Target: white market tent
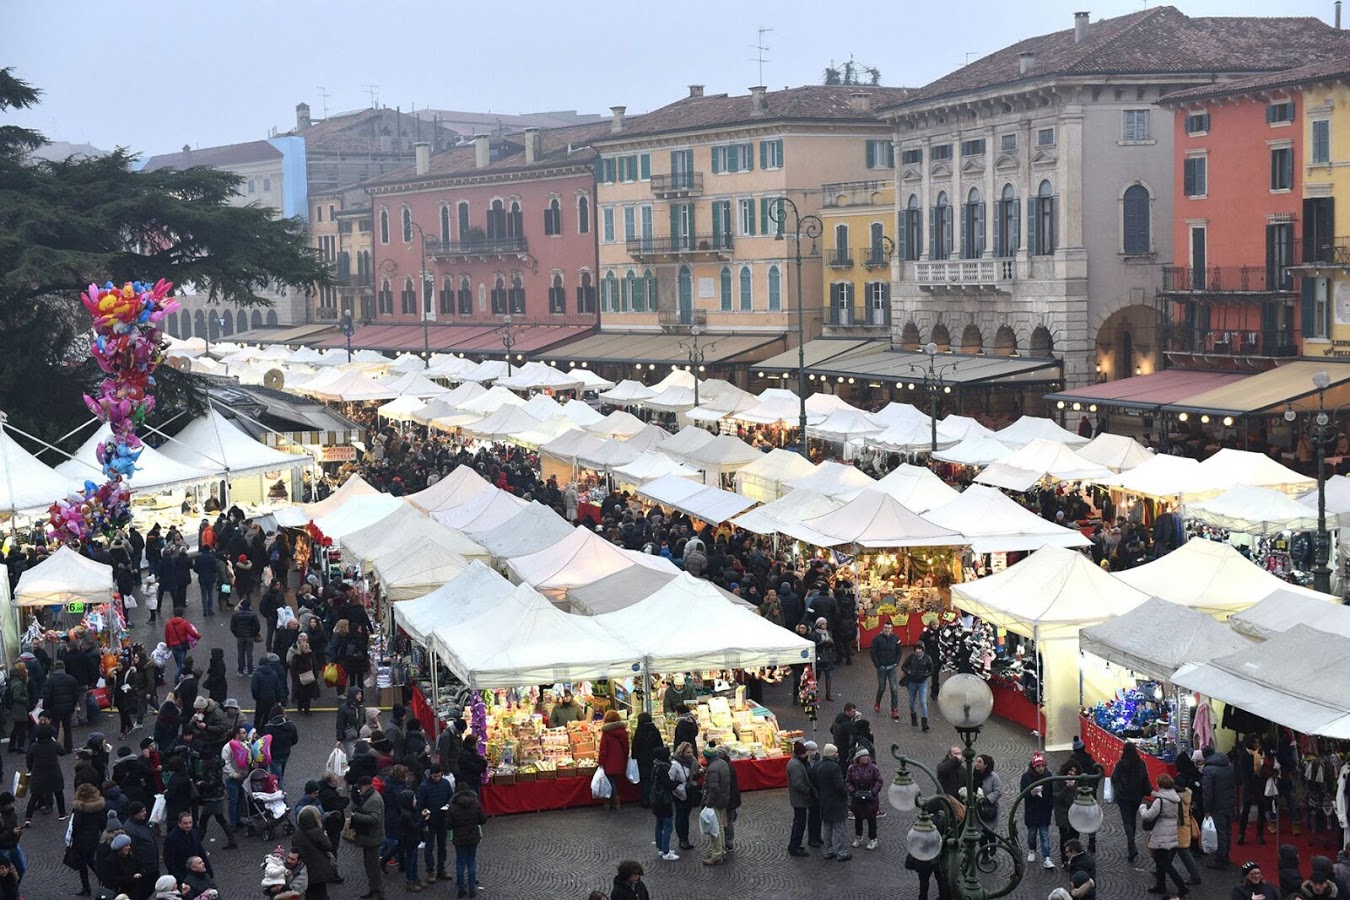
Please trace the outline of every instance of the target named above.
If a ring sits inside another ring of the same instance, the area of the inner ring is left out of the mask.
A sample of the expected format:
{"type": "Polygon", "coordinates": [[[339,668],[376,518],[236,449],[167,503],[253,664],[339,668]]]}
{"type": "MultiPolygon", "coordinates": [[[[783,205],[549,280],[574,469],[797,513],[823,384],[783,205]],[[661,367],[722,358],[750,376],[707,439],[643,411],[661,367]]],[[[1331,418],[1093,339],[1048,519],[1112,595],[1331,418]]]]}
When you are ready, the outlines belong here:
{"type": "Polygon", "coordinates": [[[993,625],[1033,639],[1041,656],[1042,670],[1040,674],[1045,719],[1044,742],[1047,750],[1067,749],[1078,730],[1080,684],[1079,629],[1128,612],[1148,599],[1148,595],[1116,580],[1079,551],[1046,546],[1003,571],[974,581],[952,585],[952,605],[993,625]]]}
{"type": "Polygon", "coordinates": [[[513,435],[505,439],[519,446],[533,448],[537,448],[565,433],[580,430],[575,422],[563,415],[555,415],[541,422],[538,427],[513,435]]]}
{"type": "MultiPolygon", "coordinates": [[[[933,434],[930,420],[918,421],[906,420],[887,427],[884,431],[867,437],[865,444],[881,450],[893,452],[910,452],[931,450],[933,446],[933,434]]],[[[936,446],[940,449],[949,447],[956,443],[956,439],[944,435],[939,427],[936,446]]]]}
{"type": "Polygon", "coordinates": [[[712,440],[684,454],[684,461],[701,469],[710,477],[713,477],[733,472],[759,459],[764,453],[732,435],[719,435],[712,440]]]}
{"type": "Polygon", "coordinates": [[[532,361],[517,368],[508,376],[497,380],[498,385],[514,390],[574,390],[582,387],[582,381],[570,374],[542,362],[532,361]]]}
{"type": "Polygon", "coordinates": [[[1294,531],[1315,530],[1317,526],[1316,510],[1307,506],[1285,493],[1274,489],[1239,485],[1218,496],[1186,504],[1185,515],[1213,526],[1251,535],[1262,535],[1288,530],[1294,531]]]}
{"type": "Polygon", "coordinates": [[[205,414],[195,419],[159,450],[162,455],[171,459],[232,478],[294,468],[303,468],[312,463],[312,457],[283,452],[264,445],[236,427],[213,408],[205,414]]]}
{"type": "Polygon", "coordinates": [[[803,489],[796,489],[732,520],[732,525],[757,534],[785,533],[788,527],[798,525],[804,520],[823,515],[840,507],[843,501],[803,489]]]}
{"type": "Polygon", "coordinates": [[[928,426],[930,419],[929,414],[922,412],[911,404],[896,401],[892,401],[880,410],[871,414],[871,419],[877,424],[885,428],[908,424],[928,426]]]}
{"type": "MultiPolygon", "coordinates": [[[[1297,472],[1263,454],[1223,447],[1215,454],[1200,463],[1200,470],[1206,482],[1225,487],[1236,485],[1273,488],[1297,496],[1305,492],[1316,483],[1314,479],[1297,472]]],[[[1189,489],[1186,494],[1198,493],[1197,489],[1189,489]]]]}
{"type": "Polygon", "coordinates": [[[380,384],[392,390],[396,391],[399,396],[411,396],[426,399],[437,397],[443,397],[451,393],[450,389],[438,384],[419,372],[414,371],[401,374],[394,374],[379,380],[380,384]]]}
{"type": "Polygon", "coordinates": [[[481,440],[501,440],[510,438],[515,435],[538,429],[542,425],[542,421],[524,410],[522,406],[506,405],[476,422],[464,425],[463,429],[465,433],[481,440]]]}
{"type": "Polygon", "coordinates": [[[837,509],[784,528],[785,533],[815,546],[828,547],[847,545],[877,549],[919,546],[954,546],[966,543],[960,534],[930,522],[907,508],[888,494],[875,490],[865,490],[837,509]]]}
{"type": "Polygon", "coordinates": [[[614,467],[628,464],[636,460],[644,451],[636,447],[630,446],[622,440],[610,438],[601,441],[599,445],[582,450],[576,455],[577,465],[600,472],[608,472],[614,467]]]}
{"type": "Polygon", "coordinates": [[[474,367],[455,376],[461,380],[479,383],[483,383],[505,377],[508,373],[508,361],[491,359],[482,361],[474,367]]]}
{"type": "Polygon", "coordinates": [[[476,368],[476,364],[466,358],[445,354],[433,354],[426,369],[423,373],[430,378],[437,378],[449,381],[458,381],[463,374],[476,368]]]}
{"type": "Polygon", "coordinates": [[[761,453],[759,458],[735,472],[735,484],[737,492],[751,499],[763,502],[775,500],[789,493],[784,487],[784,482],[809,475],[815,471],[815,465],[795,451],[775,447],[767,453],[761,453]]]}
{"type": "Polygon", "coordinates": [[[410,421],[414,419],[414,413],[426,406],[426,400],[411,394],[405,394],[378,407],[378,415],[382,418],[403,422],[410,421]]]}
{"type": "Polygon", "coordinates": [[[389,367],[391,372],[406,373],[421,373],[428,368],[428,362],[415,354],[407,353],[397,356],[389,367]]]}
{"type": "MultiPolygon", "coordinates": [[[[1324,486],[1325,494],[1326,511],[1329,521],[1341,526],[1350,526],[1350,477],[1342,475],[1334,475],[1327,479],[1324,486]]],[[[1319,501],[1317,490],[1313,490],[1298,498],[1300,502],[1316,511],[1319,501]]]]}
{"type": "Polygon", "coordinates": [[[638,486],[664,476],[675,476],[683,478],[700,478],[702,473],[697,469],[683,465],[665,454],[653,451],[644,451],[630,463],[612,467],[612,474],[623,484],[638,486]]]}
{"type": "Polygon", "coordinates": [[[639,433],[646,427],[646,423],[632,414],[622,410],[616,410],[590,426],[586,426],[586,430],[601,437],[618,438],[629,438],[639,433]]]}
{"type": "Polygon", "coordinates": [[[808,663],[813,659],[813,643],[731,602],[712,583],[684,573],[634,605],[587,620],[633,643],[648,672],[673,672],[733,668],[757,669],[761,667],[808,663]],[[670,628],[670,622],[690,621],[700,623],[698,628],[670,628]]]}
{"type": "Polygon", "coordinates": [[[598,396],[609,404],[620,405],[643,402],[655,396],[657,392],[636,381],[629,379],[624,379],[610,389],[600,392],[598,396]]]}
{"type": "MultiPolygon", "coordinates": [[[[44,510],[60,499],[64,499],[74,488],[76,483],[81,483],[85,480],[102,480],[91,473],[77,482],[48,467],[15,441],[0,426],[0,513],[34,512],[44,510]]],[[[0,413],[0,423],[4,419],[0,413]]]]}
{"type": "MultiPolygon", "coordinates": [[[[311,378],[295,379],[287,379],[284,384],[284,390],[291,393],[313,396],[319,391],[338,382],[348,375],[340,369],[335,367],[320,372],[311,378]]],[[[239,374],[232,365],[230,374],[239,374]]],[[[244,365],[243,369],[250,368],[244,365]]]]}
{"type": "Polygon", "coordinates": [[[687,453],[699,448],[713,440],[715,435],[705,429],[694,425],[687,425],[674,435],[668,437],[660,443],[656,449],[678,460],[683,461],[687,453]]]}
{"type": "Polygon", "coordinates": [[[1154,597],[1122,615],[1082,629],[1079,637],[1081,649],[1147,678],[1168,682],[1179,667],[1187,663],[1205,663],[1215,658],[1251,649],[1253,643],[1206,614],[1154,597]]]}
{"type": "Polygon", "coordinates": [[[444,526],[466,532],[472,530],[487,531],[514,517],[528,504],[507,491],[491,486],[486,490],[481,491],[462,504],[446,509],[439,510],[431,514],[433,520],[444,526]]]}
{"type": "Polygon", "coordinates": [[[972,485],[943,505],[929,510],[923,514],[931,522],[963,534],[976,553],[984,553],[1037,550],[1045,546],[1070,548],[1091,546],[1091,541],[1078,530],[1058,525],[1039,516],[996,489],[980,485],[972,485]]]}
{"type": "MultiPolygon", "coordinates": [[[[400,509],[411,509],[399,499],[383,492],[371,495],[362,495],[353,498],[333,512],[314,519],[315,524],[325,536],[337,541],[347,535],[360,530],[377,527],[380,522],[400,509]]],[[[282,523],[278,515],[278,524],[282,523]]]]}
{"type": "Polygon", "coordinates": [[[526,403],[525,399],[505,388],[495,386],[478,395],[458,404],[456,408],[462,412],[484,416],[492,414],[505,406],[522,406],[526,403]]]}
{"type": "Polygon", "coordinates": [[[1339,598],[1320,599],[1278,590],[1247,609],[1228,617],[1228,625],[1238,632],[1258,640],[1265,640],[1286,630],[1296,624],[1302,624],[1321,632],[1334,634],[1350,639],[1350,608],[1339,602],[1339,598]]]}
{"type": "Polygon", "coordinates": [[[1115,578],[1134,589],[1217,616],[1240,612],[1278,591],[1323,600],[1331,597],[1286,582],[1253,562],[1227,543],[1202,539],[1191,539],[1173,551],[1150,563],[1114,574],[1115,578]]]}
{"type": "Polygon", "coordinates": [[[544,456],[564,461],[570,466],[577,465],[579,455],[586,453],[593,453],[606,443],[605,439],[581,430],[571,430],[540,446],[540,453],[544,456]]]}
{"type": "Polygon", "coordinates": [[[642,430],[623,440],[627,445],[640,451],[656,450],[663,443],[671,437],[669,432],[657,425],[647,424],[642,430]]]}
{"type": "MultiPolygon", "coordinates": [[[[761,392],[756,405],[748,409],[737,411],[733,417],[739,421],[757,424],[769,424],[780,423],[787,426],[799,425],[801,416],[800,399],[796,393],[787,388],[768,388],[761,392]]],[[[810,415],[808,410],[808,424],[810,424],[810,415]]]]}
{"type": "Polygon", "coordinates": [[[469,562],[439,544],[419,543],[403,547],[400,551],[383,556],[373,563],[374,574],[383,586],[386,597],[392,601],[404,601],[423,596],[451,581],[467,569],[469,562]]]}
{"type": "Polygon", "coordinates": [[[730,415],[751,409],[758,405],[760,398],[736,388],[731,391],[725,391],[709,399],[699,398],[704,401],[697,407],[686,412],[685,417],[691,420],[706,422],[716,422],[730,415]]]}
{"type": "Polygon", "coordinates": [[[432,486],[403,498],[409,504],[426,513],[455,508],[477,494],[486,490],[492,486],[468,465],[460,465],[441,478],[432,486]]]}
{"type": "Polygon", "coordinates": [[[514,592],[515,586],[482,562],[474,561],[458,576],[435,590],[420,597],[398,603],[393,608],[394,619],[419,645],[426,646],[431,632],[438,627],[451,628],[494,607],[514,592]]]}
{"type": "Polygon", "coordinates": [[[563,406],[550,396],[546,394],[541,393],[533,396],[520,408],[529,413],[541,421],[545,421],[556,416],[561,416],[565,414],[563,406]]]}
{"type": "Polygon", "coordinates": [[[1347,702],[1345,686],[1350,683],[1350,638],[1321,633],[1300,623],[1266,641],[1204,663],[1187,663],[1174,674],[1172,681],[1182,687],[1211,697],[1301,733],[1350,740],[1350,706],[1347,702]]]}
{"type": "MultiPolygon", "coordinates": [[[[216,478],[217,474],[204,466],[179,461],[146,444],[142,448],[134,473],[129,482],[133,491],[162,491],[181,486],[206,483],[216,478]]],[[[98,444],[112,439],[111,427],[102,422],[74,453],[73,457],[55,466],[54,471],[67,481],[68,485],[82,485],[86,480],[101,484],[105,479],[97,455],[98,444]]],[[[48,502],[53,502],[59,497],[53,496],[48,502]]]]}
{"type": "Polygon", "coordinates": [[[1131,437],[1108,433],[1101,433],[1076,451],[1081,458],[1106,467],[1114,472],[1121,472],[1136,468],[1154,458],[1154,453],[1131,437]]]}
{"type": "MultiPolygon", "coordinates": [[[[1084,459],[1071,448],[1060,442],[1034,438],[989,468],[1000,467],[1016,469],[1037,474],[1036,481],[1051,479],[1066,481],[1090,480],[1107,477],[1112,473],[1107,467],[1084,459]]],[[[1016,490],[1027,489],[984,479],[984,472],[974,480],[983,483],[990,483],[1016,490]]]]}
{"type": "Polygon", "coordinates": [[[473,533],[474,539],[490,553],[494,559],[499,560],[531,554],[555,545],[572,533],[575,529],[552,509],[536,501],[532,501],[514,517],[492,529],[473,533]]]}
{"type": "MultiPolygon", "coordinates": [[[[571,399],[562,404],[563,415],[581,427],[593,424],[602,420],[603,416],[582,400],[571,399]]],[[[590,370],[580,370],[585,372],[590,370]]]]}
{"type": "Polygon", "coordinates": [[[995,433],[997,439],[1015,449],[1023,446],[1037,439],[1041,439],[1076,446],[1088,443],[1088,439],[1080,436],[1063,428],[1052,420],[1047,418],[1024,415],[1016,421],[995,433]]]}
{"type": "Polygon", "coordinates": [[[279,525],[286,527],[297,527],[305,525],[309,521],[314,520],[335,512],[346,503],[357,497],[378,495],[380,492],[358,475],[353,475],[330,495],[322,500],[308,504],[299,504],[276,511],[274,516],[279,525]]]}
{"type": "Polygon", "coordinates": [[[876,482],[872,488],[889,494],[909,509],[921,513],[950,502],[960,494],[926,466],[915,466],[905,462],[876,482]]]}
{"type": "MultiPolygon", "coordinates": [[[[435,419],[454,415],[458,412],[450,401],[450,394],[443,398],[431,400],[410,413],[408,418],[423,425],[428,425],[435,419]]],[[[476,389],[477,394],[464,398],[467,400],[486,391],[480,386],[469,382],[453,390],[452,394],[465,387],[476,389]]]]}
{"type": "Polygon", "coordinates": [[[986,466],[1002,461],[1014,451],[991,435],[972,435],[945,449],[941,448],[933,454],[933,458],[941,461],[973,466],[986,466]]]}
{"type": "Polygon", "coordinates": [[[669,571],[678,571],[670,562],[661,557],[621,549],[586,528],[573,528],[571,534],[555,544],[537,552],[506,559],[507,568],[513,580],[529,584],[541,591],[551,591],[560,594],[570,588],[589,583],[635,563],[669,571]]]}
{"type": "Polygon", "coordinates": [[[588,391],[593,392],[605,390],[614,387],[616,383],[604,378],[588,368],[577,367],[569,369],[568,374],[580,382],[582,391],[588,391]]]}
{"type": "Polygon", "coordinates": [[[1203,492],[1222,490],[1225,486],[1212,484],[1201,471],[1199,461],[1190,458],[1167,455],[1157,455],[1136,468],[1104,478],[1094,479],[1097,483],[1118,487],[1124,492],[1157,498],[1175,498],[1185,492],[1199,489],[1203,492]]]}
{"type": "Polygon", "coordinates": [[[671,474],[652,480],[638,489],[639,495],[654,502],[680,511],[694,518],[714,525],[719,524],[743,512],[756,503],[738,494],[693,482],[681,476],[671,474]],[[692,492],[686,491],[690,485],[698,489],[692,492]]]}
{"type": "Polygon", "coordinates": [[[846,500],[854,498],[864,490],[875,487],[876,481],[855,466],[827,460],[818,464],[812,473],[788,480],[784,484],[793,489],[806,489],[822,494],[846,500]]]}
{"type": "Polygon", "coordinates": [[[592,616],[613,612],[628,607],[647,597],[676,578],[678,574],[646,568],[635,564],[591,583],[570,589],[566,593],[566,611],[579,615],[592,616]]]}
{"type": "Polygon", "coordinates": [[[398,502],[398,507],[366,527],[345,532],[338,540],[346,557],[366,567],[401,554],[410,546],[422,544],[434,546],[468,560],[477,559],[487,560],[490,554],[461,532],[438,523],[409,505],[398,502]]]}
{"type": "Polygon", "coordinates": [[[363,372],[347,372],[335,381],[316,389],[312,385],[308,387],[314,395],[323,400],[335,402],[358,402],[390,400],[398,396],[398,392],[381,384],[363,372]]]}
{"type": "Polygon", "coordinates": [[[691,409],[695,406],[694,395],[692,388],[678,385],[670,385],[648,400],[644,401],[643,405],[654,410],[671,413],[680,412],[691,409]]]}
{"type": "Polygon", "coordinates": [[[839,409],[830,413],[816,424],[808,424],[807,433],[813,438],[838,442],[845,442],[879,434],[886,429],[873,420],[867,413],[851,408],[839,409]]]}
{"type": "Polygon", "coordinates": [[[992,436],[994,432],[973,418],[952,413],[946,416],[939,423],[939,434],[954,440],[964,440],[977,437],[992,436]]]}
{"type": "Polygon", "coordinates": [[[673,368],[668,374],[651,387],[658,394],[670,387],[674,386],[692,389],[695,381],[693,373],[687,369],[673,368]]]}
{"type": "Polygon", "coordinates": [[[46,559],[21,574],[13,594],[14,605],[20,607],[89,603],[93,604],[110,602],[115,588],[111,567],[94,561],[63,545],[46,559]]]}

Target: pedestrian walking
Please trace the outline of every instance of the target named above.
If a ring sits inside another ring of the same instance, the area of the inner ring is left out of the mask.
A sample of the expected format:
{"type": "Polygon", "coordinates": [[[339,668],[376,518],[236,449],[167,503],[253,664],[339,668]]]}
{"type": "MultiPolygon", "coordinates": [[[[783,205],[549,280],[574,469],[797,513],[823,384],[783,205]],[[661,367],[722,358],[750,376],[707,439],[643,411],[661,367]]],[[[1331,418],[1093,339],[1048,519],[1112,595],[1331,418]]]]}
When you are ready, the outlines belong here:
{"type": "Polygon", "coordinates": [[[486,818],[477,794],[465,785],[456,791],[450,803],[447,825],[451,832],[456,856],[456,877],[457,897],[477,897],[477,879],[476,856],[486,818]]]}
{"type": "Polygon", "coordinates": [[[929,693],[927,689],[928,682],[933,673],[934,665],[932,658],[928,655],[923,643],[918,643],[911,654],[903,661],[902,670],[905,676],[905,684],[908,695],[911,726],[919,726],[922,719],[922,731],[929,732],[928,711],[929,693]]]}
{"type": "Polygon", "coordinates": [[[792,756],[788,761],[786,769],[789,803],[792,810],[792,820],[788,848],[789,855],[796,857],[804,857],[810,855],[803,845],[806,828],[808,812],[815,792],[807,759],[807,751],[804,742],[794,741],[792,756]]]}
{"type": "Polygon", "coordinates": [[[36,729],[34,743],[28,750],[26,762],[29,775],[29,797],[25,815],[27,823],[31,824],[33,814],[40,804],[50,808],[53,800],[63,821],[67,816],[64,789],[64,776],[59,759],[68,751],[55,741],[52,727],[40,724],[36,729]]]}
{"type": "Polygon", "coordinates": [[[314,806],[306,806],[297,813],[297,829],[292,842],[293,849],[300,854],[309,876],[309,882],[303,900],[328,900],[327,884],[336,882],[338,877],[334,847],[322,826],[320,810],[314,806]]]}
{"type": "Polygon", "coordinates": [[[687,850],[694,848],[690,841],[689,822],[692,809],[700,803],[701,799],[700,779],[701,771],[695,758],[693,745],[687,742],[682,742],[677,745],[672,765],[669,771],[672,780],[674,801],[674,826],[680,849],[687,850]]]}
{"type": "Polygon", "coordinates": [[[821,752],[822,758],[816,769],[815,780],[819,798],[826,859],[835,859],[842,862],[852,859],[847,849],[846,832],[849,798],[843,770],[840,766],[838,748],[833,744],[826,744],[821,752]]]}
{"type": "MultiPolygon", "coordinates": [[[[1027,795],[1023,804],[1024,824],[1028,831],[1027,863],[1034,863],[1037,855],[1036,851],[1038,840],[1043,868],[1054,869],[1055,864],[1051,857],[1049,830],[1054,814],[1053,785],[1036,785],[1027,795]]],[[[1021,777],[1020,790],[1025,791],[1033,784],[1050,776],[1044,754],[1039,751],[1032,754],[1030,765],[1021,777]]]]}
{"type": "Polygon", "coordinates": [[[675,800],[674,796],[675,782],[671,774],[672,763],[669,748],[661,745],[653,749],[651,771],[647,777],[650,783],[649,804],[655,819],[655,830],[654,834],[659,856],[666,861],[676,861],[680,856],[672,851],[670,844],[674,823],[675,800]]]}
{"type": "Polygon", "coordinates": [[[627,728],[616,709],[605,713],[598,750],[598,764],[605,774],[611,788],[610,796],[605,800],[605,807],[616,811],[621,808],[620,791],[625,781],[630,750],[627,728]]]}
{"type": "Polygon", "coordinates": [[[856,751],[845,778],[845,782],[849,797],[850,808],[855,820],[855,837],[851,845],[855,848],[863,845],[864,825],[867,831],[866,850],[874,850],[878,847],[877,824],[880,796],[883,786],[880,770],[872,759],[872,749],[860,746],[856,751]]]}
{"type": "Polygon", "coordinates": [[[699,814],[701,823],[710,809],[717,825],[715,834],[709,834],[708,853],[704,860],[704,865],[718,865],[725,861],[727,837],[727,812],[731,799],[731,778],[729,761],[712,746],[704,749],[703,754],[707,762],[704,774],[703,801],[703,812],[699,814]]]}
{"type": "Polygon", "coordinates": [[[418,808],[426,812],[428,831],[425,842],[425,865],[427,882],[448,881],[447,862],[447,839],[448,806],[453,796],[453,786],[445,776],[439,764],[433,764],[417,789],[416,798],[418,808]]]}
{"type": "Polygon", "coordinates": [[[885,690],[889,687],[890,697],[890,713],[893,720],[899,720],[897,672],[901,659],[901,650],[898,636],[894,632],[893,625],[889,619],[883,623],[881,633],[875,636],[869,649],[869,654],[877,676],[877,687],[874,703],[874,712],[881,713],[881,703],[885,690]]]}
{"type": "Polygon", "coordinates": [[[361,849],[368,888],[366,897],[376,900],[384,900],[383,885],[383,868],[380,862],[380,849],[385,840],[385,812],[383,798],[373,789],[371,777],[363,776],[359,781],[352,801],[349,819],[353,835],[353,844],[361,849]]]}
{"type": "Polygon", "coordinates": [[[1206,815],[1214,820],[1218,841],[1214,859],[1208,864],[1210,868],[1223,869],[1229,864],[1229,858],[1233,811],[1236,804],[1236,775],[1228,757],[1210,745],[1201,750],[1204,763],[1201,775],[1203,804],[1206,815]]]}
{"type": "Polygon", "coordinates": [[[1111,775],[1111,782],[1115,801],[1119,810],[1127,841],[1127,861],[1132,862],[1137,858],[1136,840],[1135,836],[1137,812],[1145,796],[1151,794],[1153,790],[1146,767],[1134,744],[1126,741],[1122,754],[1111,775]]]}
{"type": "Polygon", "coordinates": [[[1174,789],[1174,782],[1171,776],[1165,773],[1158,777],[1158,784],[1151,803],[1141,804],[1138,813],[1148,829],[1151,825],[1148,844],[1154,863],[1154,883],[1151,893],[1165,893],[1167,880],[1170,876],[1176,886],[1177,895],[1182,896],[1188,893],[1188,888],[1173,864],[1178,844],[1178,830],[1180,799],[1174,789]]]}
{"type": "Polygon", "coordinates": [[[651,714],[644,711],[639,713],[637,719],[637,727],[632,739],[631,757],[637,764],[639,776],[640,804],[643,808],[650,806],[653,781],[653,769],[654,753],[657,748],[664,746],[664,738],[654,724],[651,714]]]}

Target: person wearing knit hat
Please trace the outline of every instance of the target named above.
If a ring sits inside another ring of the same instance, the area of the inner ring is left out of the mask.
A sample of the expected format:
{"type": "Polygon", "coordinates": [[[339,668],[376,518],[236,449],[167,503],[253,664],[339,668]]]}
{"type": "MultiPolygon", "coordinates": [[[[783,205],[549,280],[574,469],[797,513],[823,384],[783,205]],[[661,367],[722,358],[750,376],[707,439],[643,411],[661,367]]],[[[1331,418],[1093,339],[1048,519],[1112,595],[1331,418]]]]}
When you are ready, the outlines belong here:
{"type": "Polygon", "coordinates": [[[863,845],[863,829],[867,828],[867,850],[878,849],[877,822],[880,809],[880,795],[884,787],[880,769],[871,759],[872,749],[868,746],[857,747],[845,775],[845,784],[850,800],[850,809],[855,819],[855,835],[852,845],[855,849],[863,845]]]}
{"type": "Polygon", "coordinates": [[[154,887],[155,891],[150,900],[180,900],[182,895],[179,893],[175,877],[172,875],[162,875],[156,881],[154,887]]]}
{"type": "Polygon", "coordinates": [[[821,749],[821,759],[815,768],[814,778],[818,794],[826,858],[847,861],[852,857],[847,851],[846,832],[849,799],[842,766],[839,761],[839,750],[834,744],[828,743],[821,749]]]}
{"type": "Polygon", "coordinates": [[[823,757],[837,759],[839,755],[838,747],[832,743],[827,743],[821,751],[823,757]]]}
{"type": "Polygon", "coordinates": [[[1035,862],[1038,837],[1044,869],[1055,869],[1055,864],[1051,856],[1049,832],[1054,816],[1054,806],[1053,787],[1048,785],[1030,786],[1049,776],[1044,753],[1037,751],[1032,754],[1029,768],[1021,777],[1019,790],[1025,791],[1030,788],[1023,804],[1024,824],[1028,831],[1028,845],[1027,862],[1035,862]]]}
{"type": "Polygon", "coordinates": [[[133,840],[128,836],[124,834],[114,837],[111,843],[111,847],[114,852],[119,852],[131,846],[133,840]]]}
{"type": "Polygon", "coordinates": [[[194,711],[201,711],[206,709],[208,704],[207,698],[203,696],[199,696],[194,700],[193,707],[194,711]]]}
{"type": "Polygon", "coordinates": [[[789,800],[792,811],[792,821],[788,849],[789,856],[804,857],[809,855],[808,851],[802,846],[808,822],[808,814],[813,802],[814,787],[812,783],[807,746],[804,741],[793,741],[792,756],[787,763],[786,772],[789,800]]]}

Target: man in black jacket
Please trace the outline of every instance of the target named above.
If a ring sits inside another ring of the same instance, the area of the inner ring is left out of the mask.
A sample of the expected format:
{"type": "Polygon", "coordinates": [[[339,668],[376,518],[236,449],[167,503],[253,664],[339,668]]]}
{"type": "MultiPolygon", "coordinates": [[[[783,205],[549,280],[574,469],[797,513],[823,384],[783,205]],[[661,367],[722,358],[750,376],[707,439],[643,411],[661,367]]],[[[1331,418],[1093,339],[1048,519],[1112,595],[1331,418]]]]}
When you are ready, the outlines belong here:
{"type": "Polygon", "coordinates": [[[874,703],[874,712],[881,713],[881,703],[885,690],[889,685],[890,697],[890,713],[893,720],[899,721],[897,671],[901,658],[899,638],[894,632],[892,623],[888,619],[883,625],[880,633],[873,638],[870,648],[870,656],[877,673],[877,687],[874,703]]]}
{"type": "Polygon", "coordinates": [[[1236,778],[1233,767],[1228,757],[1211,746],[1206,746],[1203,750],[1204,765],[1202,771],[1202,791],[1203,803],[1206,814],[1212,817],[1217,831],[1218,842],[1214,860],[1209,864],[1211,868],[1223,869],[1229,862],[1229,847],[1233,814],[1236,803],[1236,778]]]}
{"type": "Polygon", "coordinates": [[[74,707],[74,723],[78,726],[85,726],[87,717],[86,698],[88,691],[95,686],[99,677],[99,659],[90,655],[92,650],[81,642],[69,646],[62,657],[68,675],[75,679],[77,686],[77,692],[74,707]]]}
{"type": "Polygon", "coordinates": [[[160,874],[159,866],[160,852],[158,838],[152,826],[147,823],[150,811],[144,803],[133,802],[130,807],[130,816],[124,825],[125,834],[132,839],[133,854],[143,875],[143,880],[148,878],[148,884],[152,886],[160,874]]]}
{"type": "Polygon", "coordinates": [[[237,674],[242,675],[247,674],[252,675],[254,671],[253,660],[253,647],[255,640],[261,633],[260,622],[252,610],[250,600],[244,596],[239,602],[239,608],[231,615],[230,626],[231,634],[235,637],[237,649],[237,674]]]}
{"type": "Polygon", "coordinates": [[[922,731],[929,732],[928,711],[929,692],[927,683],[934,670],[934,661],[926,652],[924,643],[916,644],[913,652],[903,663],[901,668],[905,676],[905,683],[909,699],[909,708],[912,726],[919,725],[922,718],[922,731]]]}
{"type": "Polygon", "coordinates": [[[42,693],[43,709],[48,715],[55,730],[59,726],[63,732],[64,748],[68,754],[72,749],[72,719],[80,693],[80,686],[76,679],[67,673],[64,661],[58,659],[53,665],[53,671],[46,681],[42,693]]]}
{"type": "Polygon", "coordinates": [[[284,704],[288,698],[287,679],[275,654],[266,653],[252,676],[250,685],[252,697],[255,701],[255,709],[253,727],[260,730],[268,720],[273,705],[284,704]]]}

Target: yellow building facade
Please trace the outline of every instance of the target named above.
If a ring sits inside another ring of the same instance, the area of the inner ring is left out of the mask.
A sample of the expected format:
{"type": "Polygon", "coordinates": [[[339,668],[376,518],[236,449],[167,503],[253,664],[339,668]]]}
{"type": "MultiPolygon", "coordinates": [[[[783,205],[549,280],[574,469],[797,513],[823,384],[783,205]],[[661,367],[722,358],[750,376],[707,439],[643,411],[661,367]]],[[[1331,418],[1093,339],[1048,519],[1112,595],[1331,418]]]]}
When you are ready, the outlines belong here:
{"type": "MultiPolygon", "coordinates": [[[[890,288],[890,260],[895,248],[894,209],[895,185],[892,177],[871,180],[823,184],[821,191],[820,217],[823,223],[822,297],[826,299],[822,314],[823,329],[827,334],[888,336],[891,319],[890,288]]],[[[871,145],[868,158],[886,165],[887,159],[893,161],[891,143],[879,141],[871,145]]]]}
{"type": "Polygon", "coordinates": [[[1350,237],[1350,185],[1350,87],[1344,80],[1343,65],[1323,66],[1323,79],[1307,84],[1301,92],[1290,91],[1297,105],[1295,122],[1301,127],[1301,140],[1293,142],[1294,165],[1301,167],[1303,199],[1301,223],[1301,260],[1296,270],[1302,277],[1302,312],[1305,356],[1350,357],[1350,237]],[[1328,335],[1325,340],[1314,340],[1308,335],[1328,335]]]}

